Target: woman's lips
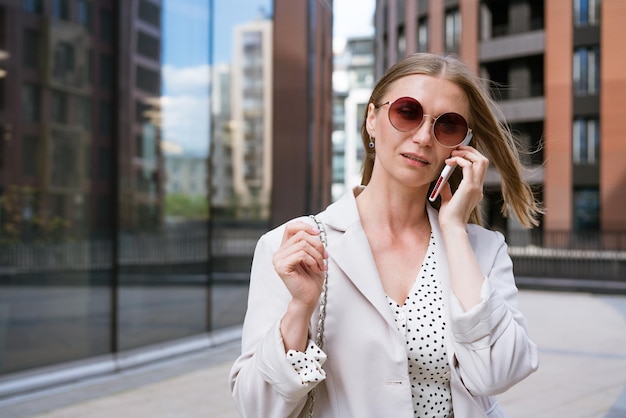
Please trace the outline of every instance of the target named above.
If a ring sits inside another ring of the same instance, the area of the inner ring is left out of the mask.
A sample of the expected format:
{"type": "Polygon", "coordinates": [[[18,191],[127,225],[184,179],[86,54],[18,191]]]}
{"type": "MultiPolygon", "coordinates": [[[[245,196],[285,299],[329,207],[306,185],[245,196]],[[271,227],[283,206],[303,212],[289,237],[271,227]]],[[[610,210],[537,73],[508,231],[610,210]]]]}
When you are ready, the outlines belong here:
{"type": "Polygon", "coordinates": [[[417,155],[405,153],[400,154],[405,158],[409,159],[413,161],[421,163],[425,165],[431,164],[429,162],[429,161],[422,157],[417,155]]]}

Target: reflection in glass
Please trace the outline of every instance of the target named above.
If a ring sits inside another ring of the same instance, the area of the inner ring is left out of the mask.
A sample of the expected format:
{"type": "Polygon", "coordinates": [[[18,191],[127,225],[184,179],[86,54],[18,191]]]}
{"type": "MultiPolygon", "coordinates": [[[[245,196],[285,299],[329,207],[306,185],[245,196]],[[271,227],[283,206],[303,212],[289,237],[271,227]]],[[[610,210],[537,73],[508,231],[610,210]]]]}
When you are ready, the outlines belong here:
{"type": "Polygon", "coordinates": [[[75,0],[20,0],[21,7],[8,7],[9,1],[0,0],[0,55],[0,375],[170,341],[241,323],[245,312],[250,261],[256,240],[268,225],[271,184],[271,35],[270,0],[241,2],[198,2],[194,0],[75,0]]]}
{"type": "MultiPolygon", "coordinates": [[[[138,4],[138,24],[133,29],[137,49],[128,53],[128,91],[124,92],[124,109],[130,116],[123,132],[119,150],[120,229],[118,243],[119,283],[119,349],[126,349],[202,333],[207,330],[208,230],[208,195],[205,186],[186,190],[173,196],[169,187],[173,175],[168,171],[173,159],[180,159],[184,165],[191,161],[206,168],[207,153],[190,154],[179,142],[186,141],[208,150],[208,129],[197,129],[203,124],[208,124],[208,111],[194,126],[190,120],[180,120],[171,111],[170,103],[179,93],[171,88],[170,69],[172,48],[208,48],[208,10],[191,1],[163,1],[160,7],[156,3],[140,0],[138,4]],[[188,125],[185,134],[171,130],[171,125],[188,125]],[[168,36],[178,40],[174,45],[168,36]]],[[[208,71],[204,52],[204,70],[195,73],[194,100],[208,103],[208,71]]],[[[182,180],[206,185],[206,173],[195,171],[182,180]]]]}
{"type": "MultiPolygon", "coordinates": [[[[92,121],[100,121],[101,114],[92,114],[87,104],[99,92],[87,75],[92,48],[114,50],[114,45],[95,39],[82,25],[77,25],[68,1],[54,1],[49,11],[44,10],[42,1],[22,0],[20,8],[0,6],[0,27],[15,32],[2,37],[0,44],[0,93],[1,97],[0,129],[2,148],[0,156],[0,374],[103,354],[111,351],[111,308],[110,269],[112,264],[110,216],[104,223],[95,215],[101,196],[111,194],[111,177],[95,182],[91,173],[97,170],[99,162],[93,158],[94,149],[110,148],[112,139],[94,131],[92,121]]],[[[110,9],[110,2],[95,2],[102,9],[110,9]]]]}
{"type": "Polygon", "coordinates": [[[249,6],[245,11],[229,2],[215,2],[215,28],[211,107],[212,122],[211,159],[211,215],[212,247],[211,274],[213,279],[211,315],[212,327],[217,328],[242,323],[246,305],[248,277],[252,253],[257,239],[268,227],[270,212],[272,152],[272,36],[271,1],[260,2],[246,1],[249,6]]]}

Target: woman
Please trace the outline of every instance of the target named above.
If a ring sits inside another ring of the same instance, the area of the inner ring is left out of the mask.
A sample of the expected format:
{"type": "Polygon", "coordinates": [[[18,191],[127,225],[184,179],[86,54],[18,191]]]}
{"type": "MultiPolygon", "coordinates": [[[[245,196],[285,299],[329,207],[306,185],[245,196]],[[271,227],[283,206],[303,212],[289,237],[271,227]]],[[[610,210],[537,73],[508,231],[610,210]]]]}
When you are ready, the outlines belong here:
{"type": "Polygon", "coordinates": [[[510,258],[502,235],[476,225],[486,171],[490,160],[501,175],[505,211],[511,207],[522,224],[531,227],[540,211],[527,184],[522,180],[520,164],[510,132],[499,124],[487,94],[467,67],[457,59],[431,54],[415,54],[402,60],[388,70],[373,90],[362,126],[362,136],[368,155],[361,184],[317,216],[324,227],[328,245],[325,250],[315,223],[303,217],[267,233],[259,240],[252,266],[248,309],[243,328],[242,353],[231,369],[231,390],[242,417],[293,417],[310,415],[310,390],[315,388],[313,415],[321,417],[506,417],[494,397],[538,369],[538,352],[526,333],[526,321],[517,308],[517,295],[510,258]],[[329,275],[322,350],[314,344],[325,272],[329,275]],[[428,201],[429,193],[445,164],[458,167],[432,206],[428,201]],[[459,145],[468,138],[470,145],[459,145]]]}

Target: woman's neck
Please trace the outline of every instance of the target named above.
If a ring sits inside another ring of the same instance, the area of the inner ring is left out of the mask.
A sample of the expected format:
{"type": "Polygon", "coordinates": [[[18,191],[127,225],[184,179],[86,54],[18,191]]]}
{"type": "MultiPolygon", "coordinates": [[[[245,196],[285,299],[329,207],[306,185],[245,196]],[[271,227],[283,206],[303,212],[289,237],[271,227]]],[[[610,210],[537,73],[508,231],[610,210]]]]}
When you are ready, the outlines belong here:
{"type": "Polygon", "coordinates": [[[393,232],[398,232],[429,224],[428,215],[426,209],[426,201],[427,189],[379,187],[371,183],[360,192],[356,199],[361,221],[365,225],[378,229],[383,228],[393,232]]]}

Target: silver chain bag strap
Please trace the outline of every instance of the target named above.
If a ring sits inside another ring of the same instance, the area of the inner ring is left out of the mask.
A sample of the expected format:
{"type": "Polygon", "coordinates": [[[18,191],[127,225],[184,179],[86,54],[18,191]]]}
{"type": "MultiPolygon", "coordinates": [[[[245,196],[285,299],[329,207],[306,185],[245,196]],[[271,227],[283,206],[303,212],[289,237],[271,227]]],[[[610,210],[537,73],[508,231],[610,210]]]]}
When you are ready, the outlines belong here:
{"type": "MultiPolygon", "coordinates": [[[[320,299],[319,317],[317,325],[317,333],[315,343],[321,349],[323,349],[323,342],[324,326],[326,313],[328,278],[328,269],[324,273],[324,277],[320,299]]],[[[309,215],[315,222],[320,232],[319,237],[325,249],[327,248],[327,236],[325,226],[322,222],[313,215],[309,215]]],[[[309,413],[309,418],[313,417],[315,398],[315,387],[308,393],[309,413]]]]}

